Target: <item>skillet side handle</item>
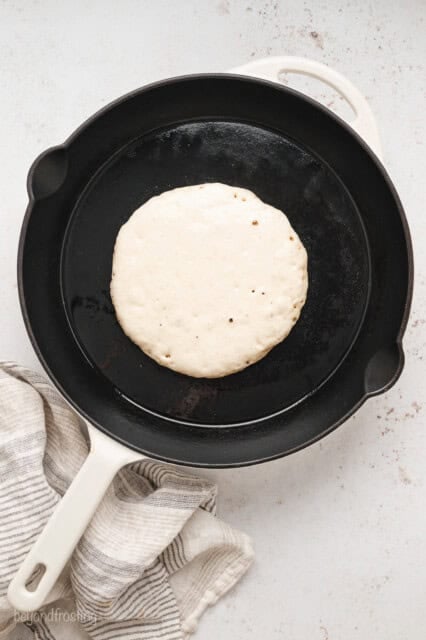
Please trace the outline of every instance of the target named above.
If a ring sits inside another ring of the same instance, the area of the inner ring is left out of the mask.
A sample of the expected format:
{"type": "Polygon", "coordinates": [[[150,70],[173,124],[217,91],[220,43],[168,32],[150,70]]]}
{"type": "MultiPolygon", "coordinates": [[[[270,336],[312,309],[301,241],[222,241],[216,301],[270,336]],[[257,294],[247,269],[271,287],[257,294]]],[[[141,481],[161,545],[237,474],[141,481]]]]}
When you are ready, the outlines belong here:
{"type": "Polygon", "coordinates": [[[60,574],[68,561],[117,471],[126,464],[143,458],[143,456],[125,447],[88,425],[91,442],[90,453],[37,540],[9,585],[8,598],[15,610],[27,612],[39,609],[44,603],[60,574]],[[42,575],[38,583],[27,586],[36,568],[42,575]]]}
{"type": "Polygon", "coordinates": [[[347,78],[328,66],[313,60],[301,57],[291,56],[279,56],[260,59],[232,69],[230,72],[274,81],[280,83],[280,73],[297,73],[315,78],[334,88],[351,106],[355,114],[355,119],[348,124],[364,139],[380,160],[382,159],[382,149],[378,129],[374,115],[366,99],[361,93],[347,78]]]}

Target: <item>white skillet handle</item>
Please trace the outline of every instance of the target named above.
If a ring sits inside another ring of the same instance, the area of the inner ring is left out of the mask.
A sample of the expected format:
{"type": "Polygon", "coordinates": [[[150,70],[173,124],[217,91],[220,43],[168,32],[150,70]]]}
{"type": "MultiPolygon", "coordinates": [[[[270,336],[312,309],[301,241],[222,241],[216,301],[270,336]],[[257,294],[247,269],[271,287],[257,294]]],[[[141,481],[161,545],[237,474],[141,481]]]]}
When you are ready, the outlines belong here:
{"type": "Polygon", "coordinates": [[[42,606],[71,555],[117,471],[125,465],[136,460],[140,460],[143,456],[130,450],[88,425],[91,442],[90,453],[37,540],[9,585],[8,598],[12,606],[19,611],[34,611],[42,606]],[[45,567],[45,571],[34,591],[27,589],[26,584],[38,565],[45,567]]]}
{"type": "Polygon", "coordinates": [[[301,57],[284,56],[270,57],[254,61],[230,70],[231,73],[236,73],[265,79],[280,82],[280,74],[285,72],[296,73],[313,77],[332,87],[350,104],[356,115],[355,119],[349,124],[367,143],[379,158],[382,159],[382,152],[380,138],[375,118],[367,101],[358,89],[345,77],[333,69],[319,62],[301,57]]]}

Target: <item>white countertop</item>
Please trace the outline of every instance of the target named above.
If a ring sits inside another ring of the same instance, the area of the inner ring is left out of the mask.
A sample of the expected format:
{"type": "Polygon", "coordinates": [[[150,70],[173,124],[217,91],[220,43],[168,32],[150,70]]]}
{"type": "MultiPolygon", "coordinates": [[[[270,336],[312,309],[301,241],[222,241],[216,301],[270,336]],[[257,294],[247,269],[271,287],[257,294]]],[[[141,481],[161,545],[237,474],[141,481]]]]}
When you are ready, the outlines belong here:
{"type": "MultiPolygon", "coordinates": [[[[265,55],[293,54],[311,57],[331,65],[349,77],[367,97],[377,117],[381,131],[385,162],[405,206],[416,249],[426,237],[426,139],[425,98],[426,23],[423,0],[404,0],[306,2],[291,0],[270,2],[254,0],[111,1],[4,0],[0,5],[0,357],[39,368],[23,327],[18,304],[15,271],[17,240],[27,198],[25,184],[28,167],[39,152],[64,140],[81,121],[114,98],[155,79],[183,73],[224,70],[265,55]]],[[[352,419],[318,444],[288,458],[253,468],[208,473],[220,486],[219,515],[251,534],[256,548],[256,565],[233,592],[204,616],[197,637],[209,640],[283,639],[288,640],[424,640],[426,622],[426,445],[424,363],[426,336],[426,253],[416,252],[416,280],[414,304],[405,340],[406,368],[399,382],[389,393],[368,401],[352,419]]],[[[314,95],[324,95],[315,84],[314,95]]]]}

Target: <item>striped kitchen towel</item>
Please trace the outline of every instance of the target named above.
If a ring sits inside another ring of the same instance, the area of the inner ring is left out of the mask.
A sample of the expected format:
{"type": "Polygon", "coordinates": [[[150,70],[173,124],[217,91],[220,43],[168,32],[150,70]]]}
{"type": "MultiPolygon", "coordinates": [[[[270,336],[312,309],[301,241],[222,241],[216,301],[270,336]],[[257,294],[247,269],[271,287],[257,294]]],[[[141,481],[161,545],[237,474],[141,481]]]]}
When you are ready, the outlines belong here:
{"type": "Polygon", "coordinates": [[[6,637],[18,623],[23,637],[27,634],[37,640],[61,640],[70,636],[65,628],[66,620],[76,620],[83,635],[99,640],[183,640],[193,632],[201,615],[208,605],[213,604],[241,578],[252,562],[253,554],[249,538],[215,517],[216,487],[209,482],[171,466],[147,460],[129,465],[117,474],[65,570],[49,596],[49,602],[41,612],[23,617],[12,610],[5,594],[9,583],[87,455],[88,449],[82,422],[44,377],[11,363],[2,363],[0,370],[0,637],[6,637]],[[68,618],[50,617],[52,607],[59,601],[68,607],[68,618]]]}

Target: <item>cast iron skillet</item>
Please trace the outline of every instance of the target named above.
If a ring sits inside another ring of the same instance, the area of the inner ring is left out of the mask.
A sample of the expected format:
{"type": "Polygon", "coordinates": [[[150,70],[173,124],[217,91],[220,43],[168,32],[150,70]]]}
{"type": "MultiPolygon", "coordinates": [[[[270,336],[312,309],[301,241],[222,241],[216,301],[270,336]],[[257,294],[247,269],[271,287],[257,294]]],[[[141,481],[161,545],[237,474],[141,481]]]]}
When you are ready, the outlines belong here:
{"type": "MultiPolygon", "coordinates": [[[[273,83],[232,75],[202,75],[177,78],[145,87],[108,106],[84,124],[64,145],[49,150],[35,161],[28,178],[29,203],[21,235],[18,268],[20,299],[29,336],[48,374],[71,404],[87,419],[91,445],[87,459],[10,584],[7,598],[17,610],[38,610],[65,565],[118,468],[146,456],[183,464],[221,467],[251,464],[288,454],[325,435],[351,414],[369,396],[385,390],[394,383],[403,368],[402,335],[407,322],[412,289],[412,253],[407,225],[398,197],[382,165],[352,129],[312,100],[273,83]],[[126,338],[117,323],[109,295],[112,254],[117,231],[135,209],[152,196],[177,186],[216,181],[251,189],[265,201],[285,211],[308,250],[310,291],[302,315],[289,337],[260,362],[235,375],[216,380],[193,379],[159,367],[126,338]],[[27,587],[36,567],[44,574],[38,584],[27,587]]],[[[296,58],[298,70],[324,71],[332,85],[337,74],[314,62],[296,58]]]]}
{"type": "Polygon", "coordinates": [[[407,320],[412,288],[412,253],[406,220],[394,187],[380,162],[348,125],[312,100],[292,90],[258,79],[223,74],[179,77],[147,86],[119,99],[88,120],[65,143],[42,154],[31,168],[28,180],[29,203],[21,235],[19,251],[19,289],[23,315],[33,344],[48,374],[71,404],[101,431],[147,456],[188,465],[225,467],[256,463],[288,454],[320,438],[345,420],[369,396],[382,392],[393,384],[403,368],[402,336],[407,320]],[[285,211],[309,252],[309,294],[301,318],[287,340],[261,361],[241,372],[218,380],[198,380],[162,368],[144,354],[124,335],[115,317],[109,293],[113,245],[120,226],[149,198],[173,187],[216,181],[250,189],[266,202],[285,211]]]}

